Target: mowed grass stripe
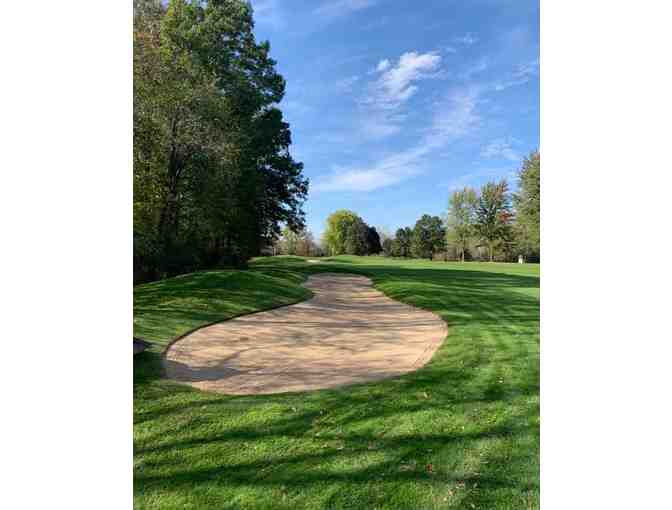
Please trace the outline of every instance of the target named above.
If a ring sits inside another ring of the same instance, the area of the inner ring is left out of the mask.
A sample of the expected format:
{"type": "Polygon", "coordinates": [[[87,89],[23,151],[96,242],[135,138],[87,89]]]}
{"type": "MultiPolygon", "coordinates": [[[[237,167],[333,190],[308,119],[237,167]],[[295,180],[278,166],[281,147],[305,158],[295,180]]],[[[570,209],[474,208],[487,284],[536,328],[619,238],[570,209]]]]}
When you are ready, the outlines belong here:
{"type": "Polygon", "coordinates": [[[154,283],[151,294],[138,287],[141,307],[136,308],[136,329],[163,346],[173,337],[198,325],[253,309],[271,306],[303,298],[300,283],[312,272],[341,271],[368,275],[387,296],[439,313],[449,324],[449,336],[427,367],[399,378],[341,389],[309,393],[246,397],[230,397],[200,392],[159,379],[158,351],[136,356],[135,401],[135,503],[137,508],[472,508],[538,508],[539,426],[539,267],[534,265],[457,263],[393,260],[376,257],[339,257],[332,261],[312,265],[296,258],[260,259],[242,278],[231,272],[219,279],[214,271],[207,277],[184,276],[193,293],[178,280],[154,283]],[[210,309],[208,293],[215,297],[210,309]],[[245,285],[255,285],[248,294],[245,285]]]}

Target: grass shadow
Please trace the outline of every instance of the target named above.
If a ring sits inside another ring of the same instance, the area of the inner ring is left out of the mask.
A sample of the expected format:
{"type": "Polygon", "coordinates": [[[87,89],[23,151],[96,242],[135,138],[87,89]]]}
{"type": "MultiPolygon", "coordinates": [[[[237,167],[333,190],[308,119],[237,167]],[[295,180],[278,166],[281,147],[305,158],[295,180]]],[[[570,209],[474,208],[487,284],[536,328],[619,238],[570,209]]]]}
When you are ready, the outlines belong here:
{"type": "Polygon", "coordinates": [[[261,293],[251,298],[244,286],[264,282],[269,294],[282,290],[283,300],[298,296],[297,285],[311,274],[328,271],[360,274],[370,277],[379,289],[394,299],[436,312],[449,323],[449,336],[430,363],[416,372],[378,382],[316,392],[234,397],[202,392],[160,379],[159,352],[149,351],[136,356],[134,380],[135,430],[135,489],[137,506],[151,508],[213,507],[230,508],[472,508],[538,508],[539,402],[539,278],[533,275],[507,273],[508,268],[479,268],[354,258],[313,264],[263,259],[254,263],[244,279],[201,277],[185,281],[187,288],[172,281],[172,288],[156,289],[139,304],[142,311],[164,319],[159,331],[170,331],[166,324],[190,324],[216,313],[231,311],[226,304],[215,310],[180,309],[179,300],[202,304],[212,291],[220,301],[220,286],[233,285],[227,303],[241,299],[245,308],[270,302],[261,293]]]}

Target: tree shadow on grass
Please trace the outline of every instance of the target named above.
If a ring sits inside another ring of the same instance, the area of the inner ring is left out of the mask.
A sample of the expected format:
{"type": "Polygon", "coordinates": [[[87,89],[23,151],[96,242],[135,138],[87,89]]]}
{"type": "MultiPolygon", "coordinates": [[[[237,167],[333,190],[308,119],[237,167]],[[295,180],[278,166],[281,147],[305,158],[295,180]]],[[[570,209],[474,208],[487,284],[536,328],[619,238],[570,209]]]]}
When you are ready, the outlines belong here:
{"type": "MultiPolygon", "coordinates": [[[[297,404],[295,396],[282,396],[259,400],[246,398],[208,399],[194,404],[208,409],[208,416],[186,422],[166,440],[166,434],[158,433],[151,446],[135,450],[142,461],[140,470],[136,472],[136,486],[142,495],[148,496],[169,487],[171,491],[191,492],[198,487],[207,487],[208,491],[233,491],[254,489],[262,499],[281,490],[303,495],[317,491],[326,485],[340,488],[332,492],[323,507],[350,508],[348,496],[357,493],[359,508],[420,508],[418,498],[426,490],[455,492],[454,498],[491,508],[504,501],[518,500],[538,492],[538,477],[528,468],[537,452],[509,446],[519,438],[535,437],[536,433],[533,417],[538,411],[533,407],[522,408],[530,415],[514,414],[492,423],[475,415],[471,418],[479,423],[466,432],[458,427],[435,427],[404,433],[390,433],[386,424],[437,408],[449,412],[456,402],[442,402],[438,395],[420,403],[402,402],[385,402],[395,393],[380,387],[375,400],[361,392],[312,396],[303,408],[293,412],[290,408],[260,425],[222,426],[214,431],[216,417],[233,412],[245,413],[247,406],[297,404]],[[475,465],[465,465],[456,460],[466,449],[478,450],[485,446],[475,465]],[[240,458],[230,452],[274,444],[259,454],[240,458]],[[403,487],[409,490],[407,501],[390,501],[403,487]],[[375,497],[370,489],[386,485],[388,491],[375,497]],[[375,420],[376,426],[369,428],[361,426],[375,420]],[[297,453],[292,446],[303,442],[297,453]]],[[[466,414],[474,403],[469,401],[466,414]]]]}
{"type": "MultiPolygon", "coordinates": [[[[321,508],[413,508],[450,506],[462,508],[538,508],[539,301],[521,290],[539,288],[537,277],[468,270],[349,265],[345,268],[334,265],[296,267],[305,275],[328,271],[368,275],[389,297],[439,313],[449,324],[449,336],[430,363],[418,371],[388,380],[337,389],[275,395],[232,397],[199,391],[160,379],[160,355],[156,352],[145,352],[135,357],[136,495],[140,498],[172,494],[221,494],[221,500],[252,491],[256,496],[254,508],[316,507],[321,508]]],[[[250,270],[279,275],[286,269],[260,266],[250,270]]]]}

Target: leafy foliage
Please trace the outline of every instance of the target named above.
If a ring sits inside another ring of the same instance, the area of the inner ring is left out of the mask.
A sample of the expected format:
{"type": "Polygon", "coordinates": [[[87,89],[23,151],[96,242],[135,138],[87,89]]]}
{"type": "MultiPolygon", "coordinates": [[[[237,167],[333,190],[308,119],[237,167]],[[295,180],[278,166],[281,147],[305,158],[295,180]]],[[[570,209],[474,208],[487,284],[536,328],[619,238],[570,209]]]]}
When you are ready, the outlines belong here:
{"type": "Polygon", "coordinates": [[[402,257],[409,257],[411,254],[411,243],[413,234],[413,230],[409,227],[405,227],[397,230],[395,235],[394,248],[394,255],[402,257]]]}
{"type": "Polygon", "coordinates": [[[284,80],[275,69],[275,63],[269,56],[269,44],[255,42],[251,6],[242,0],[195,2],[171,0],[166,8],[153,0],[137,0],[134,6],[134,264],[136,280],[149,280],[208,267],[243,264],[280,232],[281,222],[297,230],[304,225],[303,202],[307,194],[308,182],[302,175],[302,164],[294,161],[289,152],[291,133],[276,105],[284,96],[284,80]]]}
{"type": "Polygon", "coordinates": [[[494,261],[494,252],[497,247],[505,248],[512,239],[512,230],[511,225],[512,217],[510,200],[507,181],[502,179],[499,183],[489,182],[482,187],[476,210],[476,220],[475,229],[477,234],[487,247],[490,261],[494,261]]]}
{"type": "Polygon", "coordinates": [[[327,219],[326,229],[323,235],[323,243],[327,252],[331,255],[349,254],[352,255],[363,255],[379,253],[382,249],[380,242],[380,238],[375,228],[368,225],[355,212],[348,210],[338,210],[330,215],[327,219]]]}
{"type": "Polygon", "coordinates": [[[368,247],[367,239],[368,233],[368,227],[360,217],[356,216],[353,222],[346,226],[345,235],[345,254],[354,255],[366,255],[368,247]]]}
{"type": "Polygon", "coordinates": [[[288,227],[284,227],[281,238],[275,242],[272,250],[268,250],[274,255],[295,255],[307,257],[322,255],[322,250],[314,240],[313,235],[308,229],[304,229],[294,232],[288,227]]]}
{"type": "Polygon", "coordinates": [[[431,261],[435,253],[441,250],[444,244],[445,233],[442,220],[437,216],[432,216],[425,214],[417,221],[413,230],[411,246],[411,250],[414,256],[420,258],[427,258],[431,261]]]}
{"type": "Polygon", "coordinates": [[[449,202],[449,208],[447,216],[446,241],[447,245],[456,248],[459,254],[460,260],[464,262],[465,258],[465,253],[472,241],[475,234],[476,210],[478,202],[478,197],[476,191],[471,188],[465,187],[464,189],[455,191],[450,197],[449,202]]]}
{"type": "Polygon", "coordinates": [[[380,235],[378,233],[375,227],[367,226],[367,238],[366,236],[367,244],[367,254],[376,254],[380,253],[383,249],[381,243],[380,235]]]}
{"type": "Polygon", "coordinates": [[[519,251],[527,257],[538,260],[540,255],[540,152],[534,151],[524,161],[518,175],[519,179],[519,191],[512,197],[516,212],[516,221],[515,230],[519,251]]]}
{"type": "Polygon", "coordinates": [[[391,238],[385,238],[383,241],[382,245],[382,249],[384,256],[389,257],[393,255],[394,253],[394,240],[391,238]]]}
{"type": "Polygon", "coordinates": [[[346,253],[346,242],[352,226],[359,218],[357,214],[348,210],[338,210],[330,215],[327,219],[327,223],[325,231],[323,235],[323,242],[329,254],[334,255],[346,253]]]}

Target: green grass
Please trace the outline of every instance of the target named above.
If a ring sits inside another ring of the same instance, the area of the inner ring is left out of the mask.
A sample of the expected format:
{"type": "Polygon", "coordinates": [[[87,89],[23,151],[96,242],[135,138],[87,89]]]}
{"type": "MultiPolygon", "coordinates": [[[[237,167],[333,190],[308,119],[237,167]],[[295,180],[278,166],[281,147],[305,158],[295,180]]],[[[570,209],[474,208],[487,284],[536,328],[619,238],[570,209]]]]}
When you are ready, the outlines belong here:
{"type": "Polygon", "coordinates": [[[318,508],[407,509],[455,508],[508,509],[539,508],[539,265],[457,263],[393,260],[376,257],[339,257],[317,264],[308,264],[299,258],[278,257],[256,260],[249,271],[217,271],[193,274],[135,288],[135,334],[156,343],[151,350],[135,357],[134,412],[134,446],[135,508],[310,509],[318,508]],[[203,324],[251,311],[298,301],[310,295],[299,285],[308,274],[328,270],[370,275],[378,289],[395,299],[436,312],[449,323],[449,335],[430,363],[417,372],[386,381],[310,393],[235,397],[206,393],[160,379],[159,352],[174,337],[203,324]]]}

